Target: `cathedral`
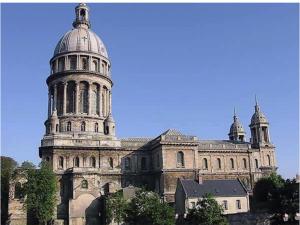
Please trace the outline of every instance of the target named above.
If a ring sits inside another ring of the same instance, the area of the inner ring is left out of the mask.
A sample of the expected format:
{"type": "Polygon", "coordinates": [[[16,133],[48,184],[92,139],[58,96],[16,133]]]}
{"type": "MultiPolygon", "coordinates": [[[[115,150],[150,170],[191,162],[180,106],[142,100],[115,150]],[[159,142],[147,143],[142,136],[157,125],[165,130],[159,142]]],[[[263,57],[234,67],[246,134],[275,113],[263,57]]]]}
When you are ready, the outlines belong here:
{"type": "MultiPolygon", "coordinates": [[[[75,18],[72,29],[64,34],[55,47],[53,56],[50,60],[50,74],[46,80],[48,87],[48,115],[44,124],[46,129],[39,150],[41,160],[48,161],[52,167],[59,180],[59,187],[55,224],[64,225],[104,224],[104,216],[102,197],[128,186],[146,187],[156,192],[166,201],[173,205],[175,191],[178,178],[195,179],[200,175],[204,179],[226,179],[239,178],[250,192],[255,181],[259,178],[276,170],[275,148],[271,141],[269,131],[269,122],[256,101],[250,124],[251,137],[249,143],[245,138],[245,131],[235,112],[228,136],[228,140],[202,140],[195,136],[186,135],[177,130],[170,129],[160,134],[155,138],[133,138],[121,139],[116,136],[117,123],[114,121],[112,107],[112,92],[113,82],[111,76],[111,64],[107,50],[103,42],[90,28],[90,13],[87,5],[82,3],[75,8],[75,18]]],[[[26,213],[21,211],[23,202],[15,193],[15,187],[27,181],[20,174],[18,179],[12,181],[10,188],[9,212],[12,225],[25,225],[27,220],[26,213]]]]}

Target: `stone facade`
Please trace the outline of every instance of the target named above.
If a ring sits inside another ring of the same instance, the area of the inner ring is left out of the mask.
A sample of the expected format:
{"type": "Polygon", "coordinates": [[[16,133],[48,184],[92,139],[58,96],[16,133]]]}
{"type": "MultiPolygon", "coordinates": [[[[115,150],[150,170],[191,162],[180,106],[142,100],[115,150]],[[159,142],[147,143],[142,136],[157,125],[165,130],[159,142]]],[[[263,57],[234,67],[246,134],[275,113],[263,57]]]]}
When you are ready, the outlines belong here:
{"type": "MultiPolygon", "coordinates": [[[[54,55],[50,61],[50,75],[47,79],[48,91],[48,117],[45,123],[46,131],[39,149],[39,155],[42,160],[49,161],[60,182],[60,191],[58,195],[57,218],[56,223],[73,225],[92,224],[103,224],[103,206],[102,197],[107,194],[130,185],[137,186],[146,186],[159,193],[167,202],[174,202],[174,195],[178,178],[197,178],[199,173],[206,179],[223,179],[240,178],[250,190],[256,179],[276,169],[275,148],[271,143],[268,129],[269,125],[265,117],[261,112],[257,103],[250,125],[252,138],[250,142],[245,142],[243,129],[234,114],[234,122],[230,130],[229,140],[212,141],[200,140],[194,136],[185,135],[175,130],[171,129],[154,138],[140,138],[118,139],[115,135],[115,122],[112,116],[112,91],[111,64],[105,46],[99,37],[90,30],[89,10],[86,4],[80,4],[75,8],[76,18],[73,24],[74,28],[61,38],[55,49],[54,55]]],[[[19,224],[15,218],[22,212],[13,206],[20,200],[12,195],[10,201],[11,224],[19,224]]],[[[10,185],[13,192],[14,185],[10,185]]],[[[27,213],[23,212],[24,219],[27,213]]]]}

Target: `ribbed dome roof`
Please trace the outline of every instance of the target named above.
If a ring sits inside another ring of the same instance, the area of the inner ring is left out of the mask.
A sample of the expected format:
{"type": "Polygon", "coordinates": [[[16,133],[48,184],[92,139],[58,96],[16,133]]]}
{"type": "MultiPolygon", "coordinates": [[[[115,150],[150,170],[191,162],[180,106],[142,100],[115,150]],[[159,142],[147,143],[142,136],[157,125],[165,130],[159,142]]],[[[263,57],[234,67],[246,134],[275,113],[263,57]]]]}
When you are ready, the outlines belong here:
{"type": "Polygon", "coordinates": [[[230,129],[230,133],[244,133],[244,129],[242,125],[238,119],[231,125],[230,129]]]}
{"type": "Polygon", "coordinates": [[[260,111],[256,111],[253,115],[251,119],[251,124],[262,123],[268,123],[268,121],[264,114],[260,111]]]}
{"type": "Polygon", "coordinates": [[[103,42],[102,41],[94,32],[87,28],[83,27],[77,27],[67,32],[59,41],[56,47],[54,52],[54,56],[61,53],[64,53],[76,51],[84,51],[99,54],[107,58],[108,58],[108,56],[106,48],[103,42]]]}

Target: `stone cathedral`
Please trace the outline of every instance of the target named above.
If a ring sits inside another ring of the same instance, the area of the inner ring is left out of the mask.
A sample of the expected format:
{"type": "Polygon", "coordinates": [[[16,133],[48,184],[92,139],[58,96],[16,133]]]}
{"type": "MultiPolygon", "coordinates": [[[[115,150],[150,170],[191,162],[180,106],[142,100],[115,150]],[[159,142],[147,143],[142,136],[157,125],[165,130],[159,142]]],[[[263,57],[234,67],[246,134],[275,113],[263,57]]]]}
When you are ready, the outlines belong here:
{"type": "MultiPolygon", "coordinates": [[[[160,194],[165,201],[173,203],[176,186],[177,178],[183,178],[196,179],[199,175],[206,179],[225,179],[240,178],[250,191],[257,179],[276,170],[275,148],[270,139],[268,121],[257,102],[249,125],[251,133],[250,142],[246,141],[244,128],[234,112],[233,122],[230,128],[228,140],[201,140],[196,137],[183,134],[179,130],[170,129],[154,138],[137,138],[119,139],[116,135],[116,124],[113,118],[112,105],[112,92],[113,82],[111,76],[111,63],[105,45],[97,35],[91,29],[89,9],[86,4],[81,3],[75,9],[75,18],[72,29],[63,35],[59,41],[50,60],[50,74],[46,80],[48,87],[48,115],[45,125],[46,130],[39,149],[39,155],[41,159],[49,162],[58,178],[60,187],[57,196],[58,201],[55,224],[64,225],[85,225],[104,224],[103,201],[103,196],[130,185],[135,186],[145,186],[160,194]]],[[[11,224],[23,225],[27,223],[26,213],[21,210],[23,202],[21,198],[15,194],[15,187],[22,185],[26,181],[20,173],[17,180],[12,181],[10,188],[9,214],[11,213],[11,224]]]]}

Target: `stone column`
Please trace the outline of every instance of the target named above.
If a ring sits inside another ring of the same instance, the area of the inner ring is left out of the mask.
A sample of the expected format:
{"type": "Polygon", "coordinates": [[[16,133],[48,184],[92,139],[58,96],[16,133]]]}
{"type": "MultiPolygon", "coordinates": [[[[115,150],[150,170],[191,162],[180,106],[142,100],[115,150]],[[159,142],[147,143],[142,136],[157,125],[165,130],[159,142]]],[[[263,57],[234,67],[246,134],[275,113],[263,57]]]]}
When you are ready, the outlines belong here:
{"type": "Polygon", "coordinates": [[[91,71],[92,67],[92,58],[90,55],[88,58],[88,70],[91,71]]]}
{"type": "Polygon", "coordinates": [[[79,112],[79,84],[81,83],[77,82],[75,84],[76,91],[75,92],[76,97],[75,100],[75,114],[78,114],[79,112]]]}
{"type": "Polygon", "coordinates": [[[101,98],[102,94],[102,85],[99,85],[98,100],[98,104],[99,116],[103,116],[102,111],[102,102],[101,98]]]}
{"type": "Polygon", "coordinates": [[[53,107],[53,111],[56,110],[57,104],[57,86],[58,85],[54,84],[54,94],[53,107]]]}
{"type": "Polygon", "coordinates": [[[63,115],[67,114],[66,113],[67,99],[67,84],[68,86],[67,82],[62,85],[64,85],[63,96],[63,115]]]}
{"type": "Polygon", "coordinates": [[[51,115],[52,108],[51,107],[51,89],[49,86],[48,91],[48,117],[52,116],[51,115]]]}
{"type": "Polygon", "coordinates": [[[92,107],[91,99],[92,93],[92,83],[89,83],[88,92],[88,115],[91,115],[92,107]]]}
{"type": "Polygon", "coordinates": [[[109,90],[109,113],[112,113],[112,103],[111,94],[111,90],[109,90]]]}

